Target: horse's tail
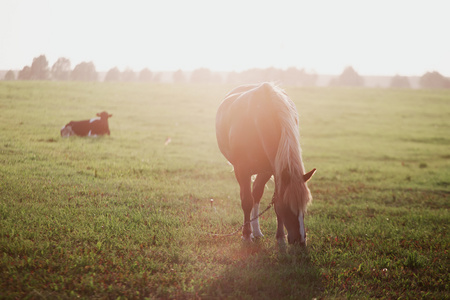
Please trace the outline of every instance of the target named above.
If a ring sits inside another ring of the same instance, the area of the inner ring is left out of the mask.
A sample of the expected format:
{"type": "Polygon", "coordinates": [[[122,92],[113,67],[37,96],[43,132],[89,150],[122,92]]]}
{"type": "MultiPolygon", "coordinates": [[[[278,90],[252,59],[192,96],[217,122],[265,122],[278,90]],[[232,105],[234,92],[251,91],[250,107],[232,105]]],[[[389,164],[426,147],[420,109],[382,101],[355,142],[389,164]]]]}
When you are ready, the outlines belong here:
{"type": "Polygon", "coordinates": [[[298,115],[295,105],[292,101],[282,89],[271,84],[267,83],[265,88],[270,91],[273,107],[276,112],[280,126],[281,134],[277,152],[275,159],[275,177],[279,199],[289,205],[292,211],[296,214],[301,212],[306,213],[307,205],[311,202],[312,198],[309,188],[303,178],[305,171],[301,154],[298,115]]]}

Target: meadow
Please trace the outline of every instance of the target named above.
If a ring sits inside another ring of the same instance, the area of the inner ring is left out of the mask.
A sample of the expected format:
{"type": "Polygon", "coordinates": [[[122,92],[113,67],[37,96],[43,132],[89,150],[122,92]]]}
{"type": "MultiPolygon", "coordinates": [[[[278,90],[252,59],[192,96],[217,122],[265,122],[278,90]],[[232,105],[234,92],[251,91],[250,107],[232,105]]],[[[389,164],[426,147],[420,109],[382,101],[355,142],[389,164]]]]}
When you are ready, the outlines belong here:
{"type": "MultiPolygon", "coordinates": [[[[231,168],[217,147],[214,126],[215,112],[222,98],[233,85],[187,85],[116,83],[31,82],[0,82],[0,299],[76,298],[169,299],[252,299],[409,298],[446,299],[450,293],[449,221],[450,169],[450,92],[446,90],[413,90],[346,88],[314,88],[284,87],[299,109],[301,142],[306,169],[318,168],[309,185],[314,199],[305,219],[308,243],[305,249],[295,246],[279,247],[275,241],[276,221],[274,210],[270,210],[260,218],[261,228],[265,236],[252,244],[243,243],[239,234],[229,237],[212,237],[209,233],[229,233],[239,229],[243,219],[238,186],[231,168]],[[60,138],[59,129],[71,120],[90,119],[103,109],[114,115],[109,120],[111,136],[92,138],[60,138]]],[[[271,201],[273,182],[269,182],[262,202],[263,208],[271,201]]]]}

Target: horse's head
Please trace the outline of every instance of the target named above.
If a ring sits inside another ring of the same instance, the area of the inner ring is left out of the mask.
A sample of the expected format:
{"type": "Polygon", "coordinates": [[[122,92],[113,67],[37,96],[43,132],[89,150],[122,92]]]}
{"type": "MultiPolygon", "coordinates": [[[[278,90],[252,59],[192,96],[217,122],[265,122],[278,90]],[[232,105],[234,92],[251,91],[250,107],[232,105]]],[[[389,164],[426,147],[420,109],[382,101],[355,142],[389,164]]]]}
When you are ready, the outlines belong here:
{"type": "MultiPolygon", "coordinates": [[[[278,222],[283,224],[286,229],[288,233],[288,242],[291,244],[295,244],[306,245],[306,232],[304,222],[304,210],[297,208],[293,208],[292,204],[287,201],[276,201],[274,206],[277,214],[278,222]]],[[[313,176],[317,169],[314,169],[309,172],[303,175],[300,180],[304,182],[289,182],[289,185],[299,185],[304,184],[313,176]]],[[[284,239],[284,232],[282,231],[282,227],[279,227],[277,234],[277,239],[281,240],[284,239]]]]}

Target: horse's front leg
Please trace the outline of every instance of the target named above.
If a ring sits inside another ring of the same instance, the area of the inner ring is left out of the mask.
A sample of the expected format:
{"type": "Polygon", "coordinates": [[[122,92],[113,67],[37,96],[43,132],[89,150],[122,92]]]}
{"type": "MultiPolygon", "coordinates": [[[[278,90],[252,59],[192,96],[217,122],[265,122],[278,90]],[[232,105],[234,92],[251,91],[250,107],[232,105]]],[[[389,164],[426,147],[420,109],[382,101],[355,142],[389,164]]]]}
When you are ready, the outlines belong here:
{"type": "Polygon", "coordinates": [[[275,192],[274,193],[272,202],[274,203],[274,208],[276,213],[277,221],[277,226],[276,237],[277,241],[280,245],[284,245],[285,243],[285,237],[284,226],[280,213],[278,206],[278,203],[279,199],[277,199],[277,188],[275,188],[275,192]]]}
{"type": "Polygon", "coordinates": [[[261,173],[257,175],[257,176],[253,184],[252,197],[253,195],[253,207],[251,213],[251,220],[253,220],[251,223],[253,233],[253,237],[258,238],[264,236],[260,230],[259,219],[259,215],[260,201],[263,195],[265,185],[272,175],[271,173],[261,173]]]}
{"type": "Polygon", "coordinates": [[[235,169],[235,174],[237,179],[240,186],[240,190],[241,206],[243,210],[244,214],[244,225],[242,234],[243,234],[242,238],[246,241],[251,241],[251,237],[252,231],[250,221],[250,216],[253,206],[253,197],[251,191],[251,176],[247,174],[243,174],[237,169],[235,169]]]}

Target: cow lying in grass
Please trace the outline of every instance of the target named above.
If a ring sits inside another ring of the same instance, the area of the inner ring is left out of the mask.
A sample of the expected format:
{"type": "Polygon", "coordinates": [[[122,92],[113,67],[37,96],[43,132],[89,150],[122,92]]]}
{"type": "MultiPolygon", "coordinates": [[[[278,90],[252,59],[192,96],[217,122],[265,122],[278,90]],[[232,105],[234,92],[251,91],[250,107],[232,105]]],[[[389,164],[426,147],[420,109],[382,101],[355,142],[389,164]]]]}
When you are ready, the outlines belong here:
{"type": "Polygon", "coordinates": [[[75,135],[80,136],[95,136],[107,134],[110,135],[110,132],[108,124],[108,118],[113,116],[105,111],[101,112],[102,113],[97,113],[98,118],[94,118],[89,120],[77,121],[72,121],[67,124],[62,128],[60,132],[62,137],[67,137],[75,135]]]}

